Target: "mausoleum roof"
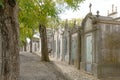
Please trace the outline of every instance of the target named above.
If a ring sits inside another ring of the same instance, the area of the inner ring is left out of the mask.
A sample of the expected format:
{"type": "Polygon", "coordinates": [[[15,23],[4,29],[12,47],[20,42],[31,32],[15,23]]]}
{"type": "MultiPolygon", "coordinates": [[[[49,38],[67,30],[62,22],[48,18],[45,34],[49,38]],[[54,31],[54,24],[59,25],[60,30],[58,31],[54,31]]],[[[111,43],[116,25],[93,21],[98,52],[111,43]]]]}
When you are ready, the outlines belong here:
{"type": "Polygon", "coordinates": [[[112,24],[119,24],[120,26],[120,21],[118,21],[113,18],[108,16],[94,15],[92,13],[88,13],[85,17],[82,22],[82,25],[83,27],[87,19],[91,19],[93,24],[99,23],[112,24]]]}

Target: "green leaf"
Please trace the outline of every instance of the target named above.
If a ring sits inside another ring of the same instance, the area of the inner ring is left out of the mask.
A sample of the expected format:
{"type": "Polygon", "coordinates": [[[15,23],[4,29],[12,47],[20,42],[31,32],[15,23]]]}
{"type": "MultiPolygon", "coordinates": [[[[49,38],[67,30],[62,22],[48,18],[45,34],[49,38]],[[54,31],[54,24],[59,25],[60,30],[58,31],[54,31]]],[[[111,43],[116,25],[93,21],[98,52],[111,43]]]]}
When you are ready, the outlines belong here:
{"type": "Polygon", "coordinates": [[[2,8],[4,8],[3,0],[0,0],[0,8],[4,9],[2,8]]]}

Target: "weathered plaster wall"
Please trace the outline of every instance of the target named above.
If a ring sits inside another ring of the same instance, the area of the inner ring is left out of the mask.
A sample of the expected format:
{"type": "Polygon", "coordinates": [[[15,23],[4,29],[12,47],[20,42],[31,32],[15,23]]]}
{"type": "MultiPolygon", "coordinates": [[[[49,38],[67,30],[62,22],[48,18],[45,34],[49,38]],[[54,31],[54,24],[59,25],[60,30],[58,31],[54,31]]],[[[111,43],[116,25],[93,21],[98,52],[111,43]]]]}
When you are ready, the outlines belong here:
{"type": "Polygon", "coordinates": [[[120,75],[120,25],[106,24],[101,24],[101,60],[100,58],[101,62],[101,72],[103,77],[110,76],[116,76],[120,75]]]}

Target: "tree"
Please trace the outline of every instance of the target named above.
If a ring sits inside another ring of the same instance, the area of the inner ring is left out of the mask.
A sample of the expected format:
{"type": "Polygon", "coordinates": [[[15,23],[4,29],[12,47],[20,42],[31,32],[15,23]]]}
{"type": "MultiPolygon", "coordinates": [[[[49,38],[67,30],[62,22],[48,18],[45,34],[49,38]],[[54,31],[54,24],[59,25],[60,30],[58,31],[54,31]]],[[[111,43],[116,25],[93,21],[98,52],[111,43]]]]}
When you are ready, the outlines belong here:
{"type": "Polygon", "coordinates": [[[2,50],[1,52],[2,56],[2,63],[1,76],[1,80],[18,80],[19,74],[19,27],[17,13],[18,13],[18,9],[16,0],[0,0],[0,25],[1,35],[2,41],[1,39],[2,43],[2,46],[1,44],[2,50]]]}
{"type": "Polygon", "coordinates": [[[26,49],[26,38],[29,38],[30,40],[30,52],[32,52],[32,39],[35,32],[34,33],[35,30],[33,29],[37,29],[38,23],[37,12],[38,14],[37,10],[38,10],[36,6],[34,6],[34,2],[33,1],[35,0],[28,1],[30,0],[20,0],[19,3],[19,7],[20,11],[19,12],[19,16],[20,30],[20,40],[22,44],[21,48],[23,45],[26,49]]]}
{"type": "MultiPolygon", "coordinates": [[[[33,39],[32,38],[34,34],[34,32],[32,28],[26,27],[21,23],[20,26],[20,40],[21,46],[19,47],[24,47],[24,51],[27,51],[26,46],[27,48],[27,38],[33,39]]],[[[30,46],[30,50],[31,52],[31,48],[30,46]]]]}
{"type": "MultiPolygon", "coordinates": [[[[26,18],[27,20],[27,18],[31,20],[31,19],[34,20],[35,18],[36,22],[40,23],[39,24],[39,28],[38,26],[39,30],[41,39],[42,46],[41,44],[41,48],[42,58],[41,56],[42,61],[49,61],[48,51],[49,53],[47,46],[47,42],[46,29],[48,26],[50,21],[52,21],[56,19],[59,19],[58,14],[62,12],[62,10],[66,9],[71,8],[75,10],[78,8],[78,4],[83,1],[85,0],[30,0],[32,1],[25,0],[27,1],[21,0],[20,3],[20,4],[23,3],[26,5],[22,5],[20,6],[22,11],[21,13],[26,12],[26,15],[21,15],[25,17],[29,15],[30,16],[26,18]],[[62,8],[61,6],[62,4],[62,8]],[[31,11],[32,9],[32,13],[31,11]]],[[[26,23],[27,23],[26,20],[23,19],[23,22],[26,23]]]]}

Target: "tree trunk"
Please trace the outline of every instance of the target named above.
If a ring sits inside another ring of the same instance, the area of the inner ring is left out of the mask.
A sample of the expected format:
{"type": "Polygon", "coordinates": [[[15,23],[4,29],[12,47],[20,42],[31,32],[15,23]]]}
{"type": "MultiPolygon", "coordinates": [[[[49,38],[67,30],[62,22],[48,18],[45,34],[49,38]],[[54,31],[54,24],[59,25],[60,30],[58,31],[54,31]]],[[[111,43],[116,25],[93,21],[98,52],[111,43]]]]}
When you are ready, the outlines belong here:
{"type": "Polygon", "coordinates": [[[32,53],[32,37],[30,40],[30,53],[32,53]]]}
{"type": "Polygon", "coordinates": [[[25,40],[24,45],[24,51],[27,52],[27,42],[25,40]]]}
{"type": "Polygon", "coordinates": [[[81,39],[80,32],[79,30],[78,34],[77,38],[78,36],[78,42],[77,47],[78,45],[77,50],[77,69],[80,69],[81,55],[81,39]]]}
{"type": "Polygon", "coordinates": [[[46,27],[43,25],[39,25],[39,31],[41,39],[41,52],[42,56],[41,54],[41,60],[44,61],[50,61],[49,58],[48,48],[47,44],[47,40],[46,27]]]}
{"type": "Polygon", "coordinates": [[[1,29],[0,31],[0,80],[1,78],[1,71],[2,59],[2,42],[1,39],[2,41],[1,36],[1,29]]]}
{"type": "Polygon", "coordinates": [[[19,80],[19,37],[18,39],[19,35],[19,28],[17,15],[18,13],[17,9],[18,10],[15,0],[3,0],[3,2],[2,2],[4,6],[5,7],[1,7],[0,5],[0,28],[1,32],[2,44],[1,46],[2,50],[2,63],[1,78],[0,80],[19,80]]]}
{"type": "Polygon", "coordinates": [[[71,64],[71,32],[69,30],[69,64],[71,64]]]}

